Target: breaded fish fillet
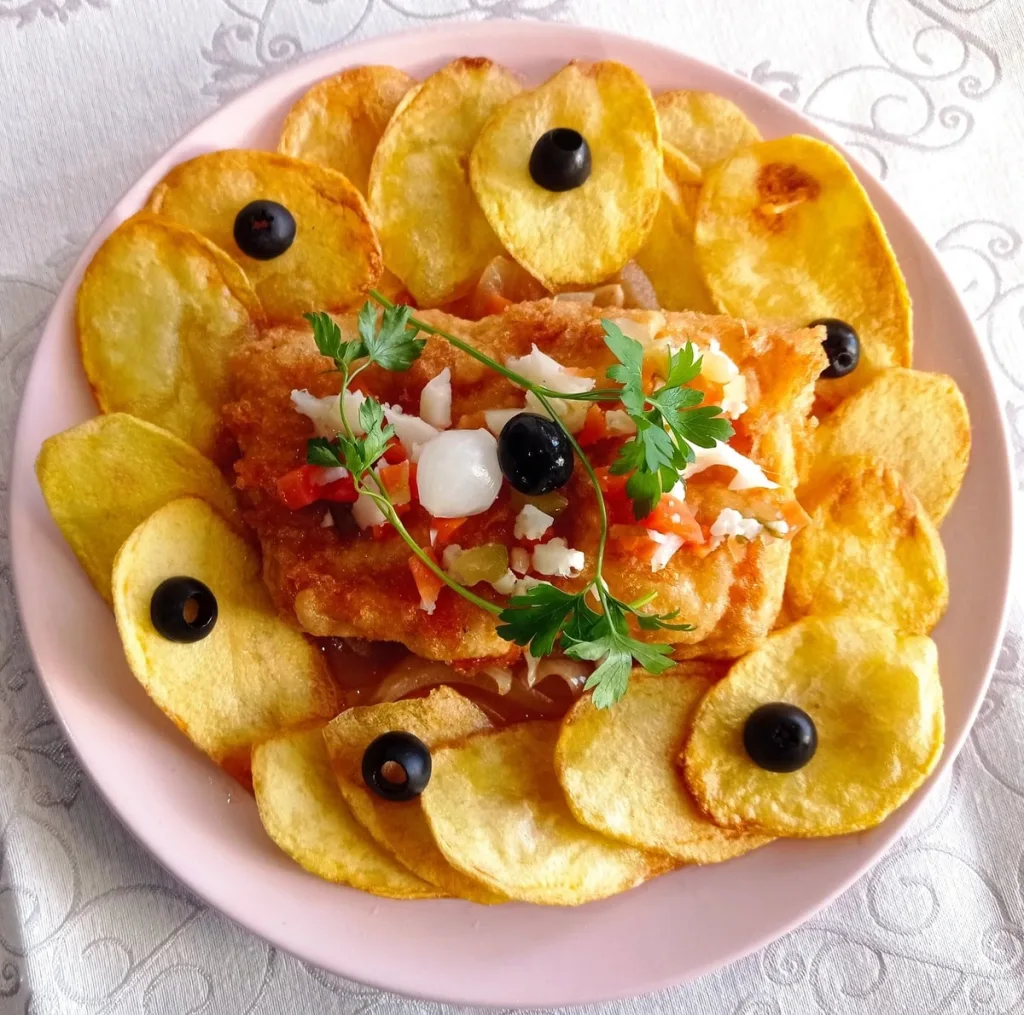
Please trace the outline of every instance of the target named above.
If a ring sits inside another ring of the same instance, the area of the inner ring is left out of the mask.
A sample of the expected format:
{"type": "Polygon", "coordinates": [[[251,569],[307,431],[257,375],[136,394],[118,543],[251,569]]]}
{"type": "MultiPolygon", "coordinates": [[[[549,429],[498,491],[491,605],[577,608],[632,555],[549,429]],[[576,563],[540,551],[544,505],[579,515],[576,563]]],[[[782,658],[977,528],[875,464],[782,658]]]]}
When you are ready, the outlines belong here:
{"type": "MultiPolygon", "coordinates": [[[[402,642],[420,656],[449,662],[513,657],[519,650],[496,635],[494,619],[446,588],[430,616],[423,611],[408,565],[409,549],[393,530],[379,539],[351,529],[323,528],[324,504],[292,512],[277,498],[276,479],[302,463],[312,424],[292,406],[291,391],[303,388],[320,397],[339,392],[339,378],[316,350],[310,330],[276,329],[242,350],[233,364],[235,400],[225,408],[225,421],[243,453],[235,468],[245,515],[262,542],[265,578],[279,608],[312,634],[402,642]]],[[[746,377],[748,410],[737,420],[732,446],[758,463],[780,489],[729,491],[733,470],[714,466],[688,480],[687,505],[708,525],[725,506],[749,516],[778,517],[780,505],[792,499],[800,457],[809,440],[814,382],[826,362],[815,331],[764,331],[725,317],[602,308],[548,300],[511,306],[502,314],[471,323],[434,311],[421,312],[424,320],[458,335],[500,361],[529,353],[533,344],[563,365],[601,380],[613,360],[603,341],[601,317],[643,323],[656,341],[693,342],[706,349],[714,338],[746,377]]],[[[652,609],[678,612],[694,631],[660,631],[646,636],[678,644],[678,655],[732,657],[748,650],[768,633],[779,610],[790,546],[784,539],[763,538],[739,547],[734,540],[703,556],[680,550],[663,570],[653,574],[649,563],[610,545],[605,570],[613,594],[626,601],[657,591],[652,609]]],[[[439,338],[430,336],[421,358],[404,374],[371,368],[360,375],[356,387],[417,414],[421,389],[445,366],[452,370],[453,426],[481,427],[485,410],[523,406],[523,391],[439,338]]],[[[561,536],[586,554],[587,569],[579,580],[554,580],[569,589],[592,575],[598,532],[596,502],[583,470],[579,468],[564,492],[571,503],[544,537],[561,536]]],[[[459,527],[456,540],[464,548],[491,542],[513,544],[514,507],[507,485],[492,508],[459,527]]],[[[429,545],[430,519],[418,505],[403,520],[421,545],[429,545]]],[[[592,462],[607,465],[616,453],[614,440],[593,447],[592,462]]],[[[482,583],[474,590],[500,604],[502,598],[482,583]]],[[[354,321],[346,318],[341,327],[353,334],[354,321]]]]}

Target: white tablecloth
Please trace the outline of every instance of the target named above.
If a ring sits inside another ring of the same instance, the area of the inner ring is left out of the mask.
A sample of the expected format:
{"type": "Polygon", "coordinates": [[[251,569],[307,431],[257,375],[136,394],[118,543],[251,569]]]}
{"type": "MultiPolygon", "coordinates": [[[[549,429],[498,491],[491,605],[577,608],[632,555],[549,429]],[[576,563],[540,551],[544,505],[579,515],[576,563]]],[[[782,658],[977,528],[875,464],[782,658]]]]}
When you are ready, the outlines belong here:
{"type": "MultiPolygon", "coordinates": [[[[407,0],[0,0],[0,475],[6,477],[20,392],[42,323],[73,256],[111,203],[170,142],[221,102],[287,63],[324,46],[445,18],[534,17],[585,23],[624,31],[684,49],[744,74],[818,119],[878,171],[942,253],[990,348],[1013,432],[1017,468],[1024,479],[1024,93],[1024,9],[1019,0],[407,0]]],[[[0,1011],[41,1015],[144,1012],[148,1015],[423,1011],[432,1007],[340,981],[271,948],[205,907],[156,865],[112,816],[77,765],[44,702],[18,630],[4,516],[0,531],[0,1011]]],[[[1021,605],[1018,601],[988,701],[952,775],[934,793],[911,831],[873,872],[815,919],[764,951],[690,986],[612,1006],[607,1011],[638,1013],[882,1013],[1021,1012],[1024,1001],[1024,714],[1021,605]]],[[[566,961],[595,961],[599,956],[566,956],[566,961]]]]}

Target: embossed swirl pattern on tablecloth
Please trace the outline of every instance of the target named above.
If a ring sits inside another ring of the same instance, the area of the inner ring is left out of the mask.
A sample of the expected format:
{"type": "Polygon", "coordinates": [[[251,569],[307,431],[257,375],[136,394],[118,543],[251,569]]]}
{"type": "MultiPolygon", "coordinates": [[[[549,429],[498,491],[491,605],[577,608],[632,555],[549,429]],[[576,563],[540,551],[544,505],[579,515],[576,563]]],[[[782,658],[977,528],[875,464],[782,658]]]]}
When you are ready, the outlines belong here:
{"type": "MultiPolygon", "coordinates": [[[[18,403],[39,330],[66,271],[85,238],[114,199],[182,131],[232,95],[319,47],[446,18],[528,17],[588,23],[677,46],[737,71],[819,120],[883,177],[938,249],[969,306],[995,365],[1013,436],[1016,468],[1024,484],[1024,215],[1018,171],[1024,152],[1024,8],[1015,0],[657,0],[625,4],[610,0],[79,0],[0,0],[0,473],[5,485],[18,403]]],[[[342,981],[276,951],[203,906],[155,864],[108,811],[76,764],[43,700],[17,625],[4,516],[0,542],[0,1011],[26,1015],[383,1012],[396,1015],[438,1009],[342,981]]],[[[1020,1012],[1024,999],[1024,618],[1019,595],[990,694],[962,755],[907,834],[877,868],[817,918],[758,954],[696,984],[603,1009],[608,1012],[755,1015],[820,1012],[838,1015],[1020,1012]]]]}

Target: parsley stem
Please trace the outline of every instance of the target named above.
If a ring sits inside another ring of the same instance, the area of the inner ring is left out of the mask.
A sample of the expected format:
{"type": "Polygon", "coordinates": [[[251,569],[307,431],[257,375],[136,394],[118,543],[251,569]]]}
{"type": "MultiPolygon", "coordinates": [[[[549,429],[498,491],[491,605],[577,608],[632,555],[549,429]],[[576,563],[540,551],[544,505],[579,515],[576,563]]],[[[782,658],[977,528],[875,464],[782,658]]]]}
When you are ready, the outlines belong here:
{"type": "Polygon", "coordinates": [[[370,474],[378,488],[377,493],[360,483],[356,484],[358,492],[363,493],[371,498],[387,517],[389,521],[414,554],[427,567],[446,585],[472,604],[495,616],[501,614],[502,608],[477,595],[456,581],[441,568],[423,549],[405,527],[394,508],[379,476],[371,472],[370,474]]]}

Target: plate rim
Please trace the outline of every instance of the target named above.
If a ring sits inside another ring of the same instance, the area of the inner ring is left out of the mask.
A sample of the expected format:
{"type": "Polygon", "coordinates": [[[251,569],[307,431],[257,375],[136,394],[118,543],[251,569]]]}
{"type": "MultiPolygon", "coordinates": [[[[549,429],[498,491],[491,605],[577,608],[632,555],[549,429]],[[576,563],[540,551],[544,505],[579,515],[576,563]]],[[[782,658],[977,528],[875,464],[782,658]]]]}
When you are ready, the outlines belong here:
{"type": "MultiPolygon", "coordinates": [[[[163,850],[157,829],[140,826],[113,797],[83,757],[75,735],[40,666],[37,649],[42,633],[31,634],[23,610],[23,592],[31,567],[16,548],[23,524],[21,506],[35,479],[34,460],[39,446],[28,448],[23,437],[30,390],[40,365],[39,349],[52,328],[62,326],[58,316],[69,295],[73,307],[75,286],[96,248],[122,218],[128,195],[189,138],[217,118],[227,117],[260,94],[291,80],[307,84],[358,63],[361,51],[387,44],[402,45],[413,41],[448,36],[464,46],[498,31],[528,36],[553,34],[565,37],[568,45],[580,39],[653,51],[665,59],[689,61],[730,81],[734,88],[760,97],[768,105],[783,105],[811,136],[823,137],[839,151],[860,176],[866,176],[885,194],[914,242],[930,252],[976,344],[984,367],[985,392],[996,408],[998,447],[989,449],[1002,464],[1003,489],[991,491],[1006,502],[1009,519],[1006,574],[998,592],[998,622],[977,694],[959,738],[946,744],[940,762],[926,784],[883,824],[881,842],[828,892],[800,914],[734,950],[685,971],[592,994],[545,992],[542,999],[489,999],[476,990],[462,992],[457,984],[438,991],[419,991],[345,967],[344,959],[325,969],[356,982],[418,1000],[497,1008],[519,1003],[535,1007],[590,1004],[626,998],[691,982],[752,954],[805,923],[872,869],[884,856],[923,804],[935,782],[952,764],[972,730],[990,683],[1009,620],[1010,594],[1018,543],[1010,436],[989,353],[970,316],[962,296],[945,269],[936,250],[883,181],[879,179],[830,132],[759,85],[687,51],[623,33],[582,25],[526,19],[488,19],[476,22],[442,21],[430,25],[325,47],[261,79],[191,125],[136,177],[100,220],[64,280],[42,328],[22,390],[15,431],[8,500],[12,575],[19,623],[39,684],[82,768],[120,822],[163,868],[217,911],[264,940],[305,962],[313,961],[288,939],[288,933],[265,924],[256,927],[251,914],[229,900],[215,899],[216,893],[199,875],[198,868],[181,868],[163,850]]],[[[463,902],[446,901],[447,905],[469,906],[463,902]]],[[[333,890],[356,891],[334,884],[333,890]]],[[[574,912],[586,914],[587,906],[574,912]]]]}

